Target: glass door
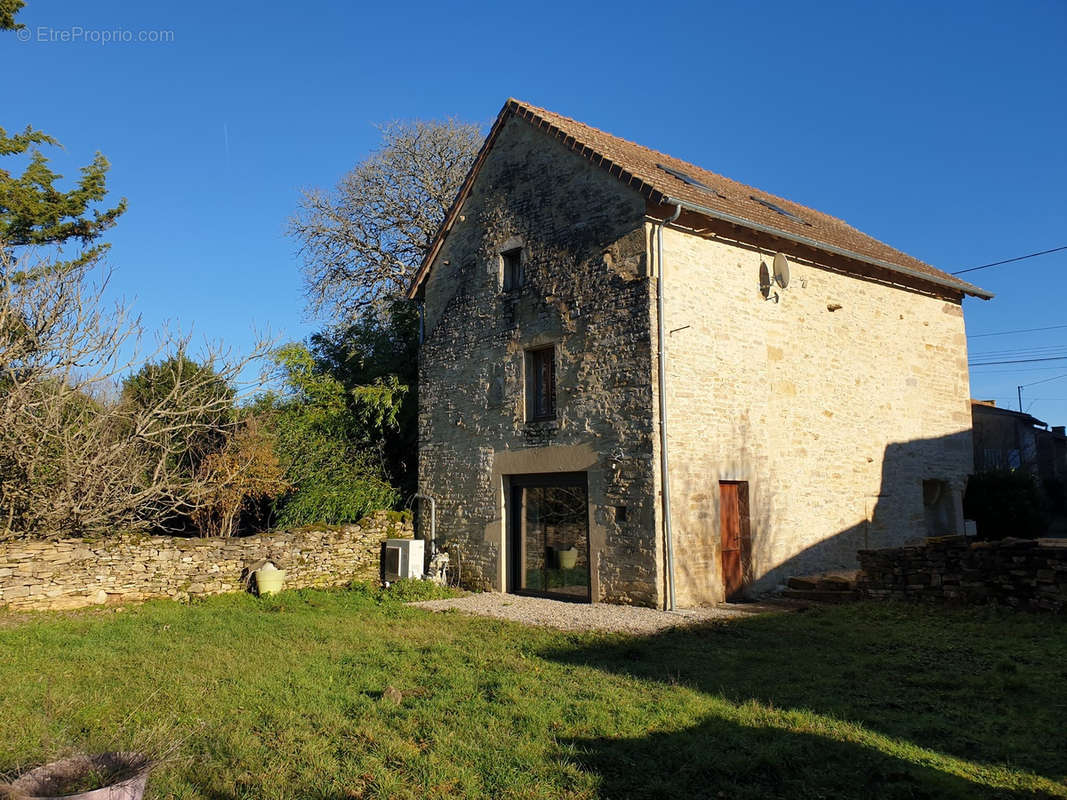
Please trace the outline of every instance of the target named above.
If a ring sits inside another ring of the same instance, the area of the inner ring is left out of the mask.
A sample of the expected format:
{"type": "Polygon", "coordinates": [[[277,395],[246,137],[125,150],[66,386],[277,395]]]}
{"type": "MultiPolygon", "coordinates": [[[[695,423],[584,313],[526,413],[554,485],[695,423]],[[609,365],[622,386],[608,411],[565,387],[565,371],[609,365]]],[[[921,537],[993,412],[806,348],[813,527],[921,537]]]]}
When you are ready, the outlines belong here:
{"type": "Polygon", "coordinates": [[[562,599],[590,601],[588,496],[585,472],[560,474],[512,476],[509,521],[509,592],[533,594],[562,599]]]}

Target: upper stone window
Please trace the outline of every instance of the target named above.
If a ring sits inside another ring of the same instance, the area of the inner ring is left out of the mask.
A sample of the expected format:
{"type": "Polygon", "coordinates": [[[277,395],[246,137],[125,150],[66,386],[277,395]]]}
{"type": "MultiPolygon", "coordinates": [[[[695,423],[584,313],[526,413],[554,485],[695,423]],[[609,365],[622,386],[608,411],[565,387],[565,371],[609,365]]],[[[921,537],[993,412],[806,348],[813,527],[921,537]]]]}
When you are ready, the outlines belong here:
{"type": "Polygon", "coordinates": [[[501,252],[502,282],[503,291],[512,291],[520,288],[523,284],[522,247],[517,247],[501,252]]]}
{"type": "Polygon", "coordinates": [[[526,398],[527,420],[532,422],[552,420],[556,418],[556,385],[555,348],[550,346],[527,351],[526,358],[526,398]]]}

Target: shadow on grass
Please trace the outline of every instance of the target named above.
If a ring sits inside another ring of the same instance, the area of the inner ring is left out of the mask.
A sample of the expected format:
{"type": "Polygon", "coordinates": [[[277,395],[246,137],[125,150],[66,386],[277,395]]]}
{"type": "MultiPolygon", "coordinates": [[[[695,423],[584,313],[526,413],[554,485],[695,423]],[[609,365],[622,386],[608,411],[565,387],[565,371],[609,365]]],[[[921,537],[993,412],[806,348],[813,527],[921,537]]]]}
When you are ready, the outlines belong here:
{"type": "Polygon", "coordinates": [[[766,795],[906,797],[961,796],[1029,796],[1009,793],[1015,769],[1046,776],[1053,794],[1067,797],[1067,785],[1053,783],[1067,774],[1067,749],[1062,747],[1062,724],[1067,705],[1067,625],[1063,620],[987,610],[954,612],[912,607],[864,605],[758,617],[637,639],[617,637],[541,653],[544,658],[639,679],[686,686],[707,695],[723,711],[694,728],[633,739],[572,740],[578,762],[602,775],[605,797],[655,797],[675,793],[685,797],[712,785],[701,797],[766,795]],[[996,791],[971,781],[1002,786],[996,791]]]}
{"type": "Polygon", "coordinates": [[[728,798],[732,800],[763,800],[767,798],[869,798],[873,800],[929,798],[1035,798],[1056,796],[1044,791],[989,786],[979,775],[974,780],[933,767],[921,766],[865,746],[782,729],[747,727],[719,717],[710,717],[695,726],[678,731],[625,739],[572,739],[560,743],[567,748],[567,757],[580,768],[600,775],[599,796],[605,800],[658,800],[662,798],[728,798]]]}

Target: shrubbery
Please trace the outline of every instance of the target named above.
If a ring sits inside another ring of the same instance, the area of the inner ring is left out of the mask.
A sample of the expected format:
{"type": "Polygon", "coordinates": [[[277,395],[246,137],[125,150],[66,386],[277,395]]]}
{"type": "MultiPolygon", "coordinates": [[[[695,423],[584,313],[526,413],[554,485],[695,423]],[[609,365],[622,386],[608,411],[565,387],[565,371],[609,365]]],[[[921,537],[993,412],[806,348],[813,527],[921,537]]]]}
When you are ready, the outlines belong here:
{"type": "Polygon", "coordinates": [[[428,580],[410,579],[404,579],[391,583],[388,588],[375,585],[370,585],[364,582],[356,582],[350,585],[349,590],[354,593],[367,597],[378,604],[395,603],[408,603],[450,598],[458,596],[461,592],[449,587],[441,586],[428,580]]]}
{"type": "Polygon", "coordinates": [[[1037,481],[1030,473],[1020,470],[1005,470],[979,473],[970,477],[963,503],[965,518],[976,520],[978,538],[988,540],[1010,537],[1033,538],[1043,535],[1048,529],[1048,517],[1045,511],[1045,501],[1037,481]]]}
{"type": "MultiPolygon", "coordinates": [[[[274,353],[282,388],[259,397],[254,412],[269,421],[270,428],[275,431],[277,452],[293,491],[277,499],[277,524],[288,526],[318,523],[343,523],[356,521],[367,513],[396,505],[400,498],[389,469],[389,442],[401,427],[400,418],[410,389],[393,374],[382,372],[373,375],[364,365],[371,359],[334,355],[332,359],[319,357],[304,345],[290,344],[274,353]],[[336,375],[339,362],[347,365],[345,384],[336,375]]],[[[343,352],[338,344],[340,336],[332,340],[338,353],[343,352]]]]}

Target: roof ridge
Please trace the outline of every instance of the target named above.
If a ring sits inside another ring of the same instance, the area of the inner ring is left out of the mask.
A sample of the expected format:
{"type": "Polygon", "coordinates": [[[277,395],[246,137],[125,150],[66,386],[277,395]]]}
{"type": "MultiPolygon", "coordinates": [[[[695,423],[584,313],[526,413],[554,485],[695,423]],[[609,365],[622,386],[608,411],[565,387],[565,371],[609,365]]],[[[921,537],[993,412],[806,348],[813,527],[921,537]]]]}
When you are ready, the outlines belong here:
{"type": "MultiPolygon", "coordinates": [[[[717,179],[724,180],[744,190],[754,191],[771,199],[781,201],[805,209],[809,207],[780,195],[756,188],[725,175],[713,171],[685,159],[609,132],[573,118],[514,98],[509,98],[509,102],[533,112],[546,118],[553,117],[578,125],[594,133],[610,137],[614,140],[640,149],[661,158],[676,162],[685,167],[698,170],[717,179]]],[[[847,221],[829,214],[824,215],[852,228],[847,221]]]]}
{"type": "Polygon", "coordinates": [[[500,111],[482,149],[411,287],[415,292],[439,246],[439,237],[454,225],[456,210],[468,192],[481,165],[508,116],[516,116],[540,129],[548,128],[563,144],[644,194],[650,201],[686,204],[691,211],[831,253],[986,299],[993,295],[863,232],[841,218],[757,188],[712,171],[681,158],[604,131],[586,123],[510,96],[500,111]]]}

